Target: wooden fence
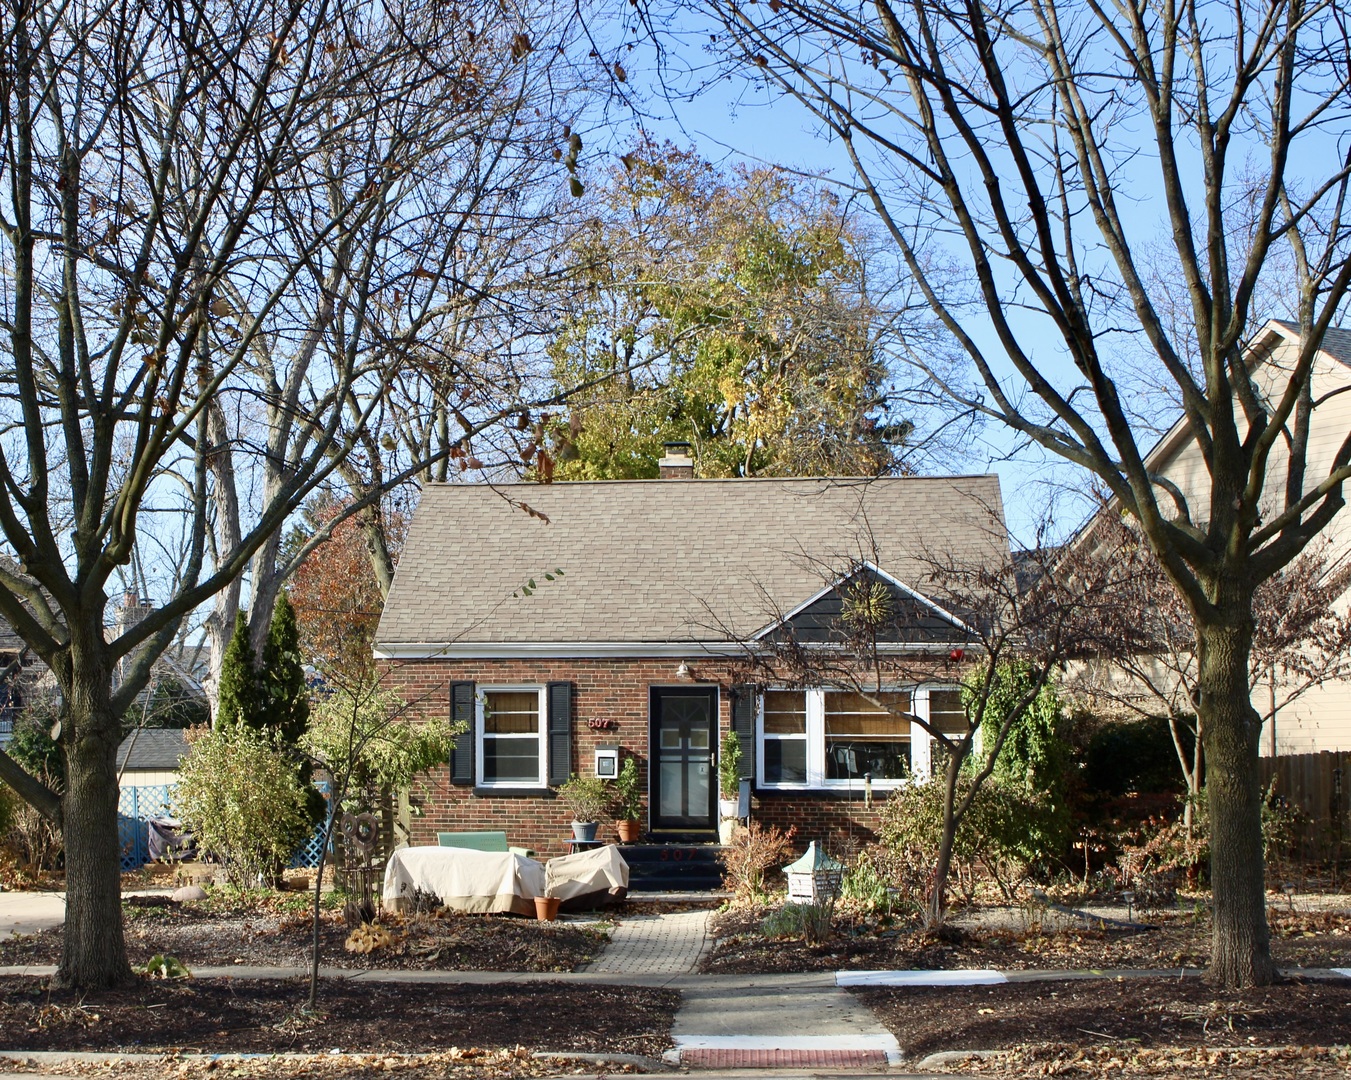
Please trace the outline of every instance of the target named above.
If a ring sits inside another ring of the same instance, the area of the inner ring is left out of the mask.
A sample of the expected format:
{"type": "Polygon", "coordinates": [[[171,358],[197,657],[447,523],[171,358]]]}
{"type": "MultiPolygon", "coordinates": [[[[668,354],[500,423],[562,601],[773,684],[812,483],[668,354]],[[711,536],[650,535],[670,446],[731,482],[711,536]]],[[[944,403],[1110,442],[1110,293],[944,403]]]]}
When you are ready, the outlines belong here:
{"type": "Polygon", "coordinates": [[[1301,811],[1306,819],[1298,845],[1306,858],[1337,858],[1344,840],[1351,839],[1351,752],[1323,752],[1260,759],[1264,789],[1275,779],[1274,794],[1283,798],[1301,811]]]}

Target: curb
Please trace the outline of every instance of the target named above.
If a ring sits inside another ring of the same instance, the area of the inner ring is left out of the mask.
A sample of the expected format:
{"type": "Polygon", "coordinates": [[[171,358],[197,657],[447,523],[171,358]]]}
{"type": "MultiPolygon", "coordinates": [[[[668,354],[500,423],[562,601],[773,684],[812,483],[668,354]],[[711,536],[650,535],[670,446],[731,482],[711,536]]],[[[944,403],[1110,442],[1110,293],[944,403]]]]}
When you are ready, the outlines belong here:
{"type": "Polygon", "coordinates": [[[927,1070],[951,1064],[958,1064],[973,1060],[988,1060],[998,1058],[1006,1054],[1007,1050],[969,1050],[965,1051],[943,1051],[930,1054],[913,1064],[913,1068],[917,1070],[927,1070]]]}
{"type": "Polygon", "coordinates": [[[566,1052],[537,1051],[531,1054],[532,1059],[560,1061],[569,1061],[592,1064],[630,1065],[644,1072],[667,1072],[672,1067],[664,1061],[638,1054],[618,1053],[566,1052]]]}

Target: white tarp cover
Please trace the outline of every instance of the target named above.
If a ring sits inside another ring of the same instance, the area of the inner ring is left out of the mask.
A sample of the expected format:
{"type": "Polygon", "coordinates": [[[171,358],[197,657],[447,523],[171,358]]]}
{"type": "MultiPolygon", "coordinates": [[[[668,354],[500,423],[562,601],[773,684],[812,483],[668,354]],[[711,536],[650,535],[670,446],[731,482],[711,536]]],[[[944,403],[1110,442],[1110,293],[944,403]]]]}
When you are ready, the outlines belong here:
{"type": "Polygon", "coordinates": [[[508,852],[490,852],[434,846],[400,848],[390,855],[385,874],[383,896],[387,908],[396,910],[418,889],[436,895],[447,908],[474,913],[512,913],[534,916],[533,897],[545,895],[546,883],[544,866],[534,860],[508,852]]]}
{"type": "Polygon", "coordinates": [[[629,868],[616,846],[608,845],[598,848],[552,859],[545,865],[548,895],[557,897],[564,902],[582,896],[595,893],[606,893],[618,887],[627,890],[629,881],[629,868]]]}

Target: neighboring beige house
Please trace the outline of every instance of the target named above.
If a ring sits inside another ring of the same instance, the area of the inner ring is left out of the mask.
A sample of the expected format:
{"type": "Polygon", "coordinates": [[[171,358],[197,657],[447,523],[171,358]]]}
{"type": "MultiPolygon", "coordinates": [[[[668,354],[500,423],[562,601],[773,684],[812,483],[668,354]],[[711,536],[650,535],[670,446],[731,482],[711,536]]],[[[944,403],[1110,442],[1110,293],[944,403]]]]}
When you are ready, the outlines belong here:
{"type": "Polygon", "coordinates": [[[139,728],[129,732],[118,748],[117,761],[120,788],[171,786],[179,781],[181,760],[188,752],[186,732],[181,729],[139,728]]]}
{"type": "MultiPolygon", "coordinates": [[[[1260,748],[1263,756],[1305,754],[1322,751],[1351,750],[1351,681],[1339,680],[1309,689],[1285,704],[1286,691],[1279,682],[1254,691],[1254,704],[1264,715],[1275,705],[1275,719],[1265,724],[1260,748]]],[[[1351,329],[1328,329],[1313,372],[1314,407],[1307,455],[1306,490],[1326,477],[1339,449],[1351,430],[1351,329]]],[[[1201,454],[1184,421],[1178,421],[1146,458],[1150,469],[1178,485],[1194,514],[1206,505],[1210,480],[1201,454]]],[[[1251,345],[1253,381],[1261,391],[1274,397],[1282,391],[1298,351],[1299,335],[1296,325],[1272,319],[1262,329],[1251,345]]],[[[1343,510],[1327,529],[1330,568],[1344,564],[1351,555],[1351,512],[1343,510]]],[[[1276,445],[1268,469],[1267,493],[1273,510],[1281,500],[1288,459],[1284,444],[1276,445]]],[[[1344,595],[1339,604],[1351,604],[1351,595],[1344,595]]]]}

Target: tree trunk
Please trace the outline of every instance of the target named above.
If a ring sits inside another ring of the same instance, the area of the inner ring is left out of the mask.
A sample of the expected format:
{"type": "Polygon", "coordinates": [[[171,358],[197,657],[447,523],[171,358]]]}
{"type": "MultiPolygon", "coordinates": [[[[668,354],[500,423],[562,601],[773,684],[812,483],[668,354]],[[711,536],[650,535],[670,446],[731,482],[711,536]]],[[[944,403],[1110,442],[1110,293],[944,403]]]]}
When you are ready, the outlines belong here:
{"type": "Polygon", "coordinates": [[[950,754],[944,776],[945,785],[942,830],[926,917],[926,929],[937,930],[944,925],[946,914],[946,892],[955,840],[956,829],[959,823],[955,811],[957,785],[960,772],[959,765],[960,759],[957,754],[950,754]]]}
{"type": "Polygon", "coordinates": [[[1258,750],[1262,722],[1250,699],[1248,664],[1252,635],[1250,605],[1232,601],[1221,607],[1221,617],[1209,625],[1197,623],[1200,700],[1199,707],[1207,766],[1206,791],[1211,831],[1211,881],[1214,918],[1210,975],[1212,981],[1231,988],[1269,984],[1276,976],[1269,949],[1269,932],[1266,920],[1258,750]]]}
{"type": "Polygon", "coordinates": [[[62,957],[57,977],[59,984],[84,990],[101,990],[129,981],[131,974],[125,947],[120,892],[121,880],[116,752],[120,738],[120,724],[108,704],[109,687],[106,672],[75,670],[61,737],[67,768],[66,788],[62,798],[63,835],[65,851],[67,900],[62,957]]]}

